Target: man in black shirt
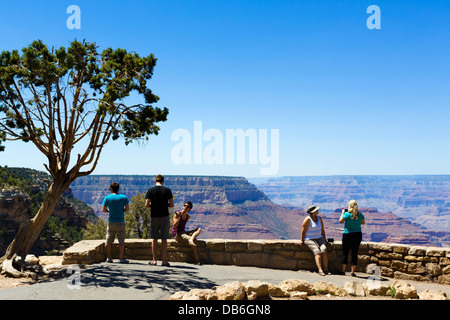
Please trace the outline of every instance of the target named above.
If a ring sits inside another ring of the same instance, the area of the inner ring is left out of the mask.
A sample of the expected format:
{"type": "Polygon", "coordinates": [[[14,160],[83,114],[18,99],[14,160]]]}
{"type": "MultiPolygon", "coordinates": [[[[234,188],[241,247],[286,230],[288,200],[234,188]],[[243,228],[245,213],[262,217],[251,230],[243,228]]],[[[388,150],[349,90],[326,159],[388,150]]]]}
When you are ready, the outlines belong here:
{"type": "Polygon", "coordinates": [[[153,260],[148,264],[153,265],[157,265],[157,260],[156,255],[157,251],[158,239],[162,239],[161,252],[162,266],[170,266],[167,260],[167,240],[169,236],[170,222],[168,207],[174,207],[173,196],[170,188],[163,186],[164,182],[164,176],[158,174],[155,178],[155,186],[151,187],[147,192],[145,206],[151,208],[151,217],[150,222],[151,236],[153,240],[152,247],[153,260]]]}

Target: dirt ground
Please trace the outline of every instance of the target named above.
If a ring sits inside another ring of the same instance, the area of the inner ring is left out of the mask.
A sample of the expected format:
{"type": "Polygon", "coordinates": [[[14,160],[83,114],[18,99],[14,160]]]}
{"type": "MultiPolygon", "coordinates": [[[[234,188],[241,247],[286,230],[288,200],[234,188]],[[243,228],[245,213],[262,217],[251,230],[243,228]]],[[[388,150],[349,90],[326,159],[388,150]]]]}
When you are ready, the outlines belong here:
{"type": "MultiPolygon", "coordinates": [[[[38,279],[26,278],[16,278],[8,276],[2,275],[0,273],[0,289],[10,288],[15,287],[34,284],[39,282],[52,280],[51,277],[46,276],[42,276],[38,279]]],[[[62,264],[62,256],[40,256],[39,259],[39,263],[47,268],[47,269],[56,271],[65,267],[62,264]]]]}

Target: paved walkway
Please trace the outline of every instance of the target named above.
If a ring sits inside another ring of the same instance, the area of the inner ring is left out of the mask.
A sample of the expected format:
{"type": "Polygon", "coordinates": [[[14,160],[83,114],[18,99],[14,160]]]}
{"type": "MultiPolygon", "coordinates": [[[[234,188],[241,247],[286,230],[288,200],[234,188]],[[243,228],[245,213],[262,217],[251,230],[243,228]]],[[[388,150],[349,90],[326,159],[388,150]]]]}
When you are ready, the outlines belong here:
{"type": "MultiPolygon", "coordinates": [[[[148,261],[131,260],[129,264],[105,263],[90,265],[80,271],[79,283],[75,282],[76,274],[59,280],[31,285],[0,290],[0,300],[51,300],[55,299],[70,300],[168,300],[171,295],[177,291],[188,291],[194,288],[209,288],[231,281],[263,280],[270,283],[277,284],[284,280],[296,278],[303,279],[312,283],[319,281],[328,281],[344,287],[345,281],[357,281],[366,282],[369,275],[361,273],[356,277],[336,275],[320,276],[316,273],[305,271],[297,271],[266,269],[262,268],[219,265],[203,265],[199,266],[194,264],[172,262],[171,267],[155,266],[147,265],[148,261]]],[[[450,286],[419,282],[407,281],[416,287],[419,293],[427,289],[442,289],[450,296],[450,286]]],[[[392,284],[394,279],[383,278],[381,283],[392,284]]]]}

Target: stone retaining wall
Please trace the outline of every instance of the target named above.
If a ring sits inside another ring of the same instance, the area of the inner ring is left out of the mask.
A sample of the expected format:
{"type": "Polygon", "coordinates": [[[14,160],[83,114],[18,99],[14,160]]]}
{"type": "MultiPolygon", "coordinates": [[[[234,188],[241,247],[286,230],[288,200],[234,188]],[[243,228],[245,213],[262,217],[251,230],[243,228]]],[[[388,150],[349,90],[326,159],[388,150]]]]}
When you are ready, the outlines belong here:
{"type": "MultiPolygon", "coordinates": [[[[360,247],[357,271],[362,272],[377,273],[383,276],[404,280],[431,281],[450,285],[450,248],[424,247],[372,242],[363,242],[360,247]]],[[[298,246],[299,240],[242,240],[208,239],[198,241],[199,256],[203,263],[210,264],[249,266],[277,269],[304,270],[317,270],[312,253],[306,246],[298,246]]],[[[67,249],[63,256],[63,264],[91,264],[105,261],[105,249],[103,240],[84,240],[67,249]]],[[[146,260],[152,260],[151,245],[152,240],[136,239],[127,239],[125,255],[127,259],[146,260]]],[[[181,243],[171,239],[168,242],[168,260],[175,262],[194,262],[192,248],[186,243],[181,243]]],[[[341,263],[342,246],[341,241],[327,244],[330,272],[340,271],[341,263]]],[[[113,258],[118,258],[118,247],[117,242],[113,244],[112,251],[113,258]]]]}

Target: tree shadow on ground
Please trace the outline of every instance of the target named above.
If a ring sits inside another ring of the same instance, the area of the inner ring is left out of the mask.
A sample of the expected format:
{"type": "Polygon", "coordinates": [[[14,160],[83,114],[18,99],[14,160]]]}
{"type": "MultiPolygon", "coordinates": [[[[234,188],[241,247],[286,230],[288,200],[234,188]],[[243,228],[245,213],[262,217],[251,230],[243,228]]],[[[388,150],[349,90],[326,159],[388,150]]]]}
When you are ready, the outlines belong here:
{"type": "Polygon", "coordinates": [[[116,264],[116,263],[91,266],[87,269],[81,271],[81,282],[83,287],[112,288],[112,287],[121,288],[131,288],[146,291],[152,291],[156,288],[171,293],[179,291],[188,291],[195,288],[205,289],[213,287],[217,284],[204,277],[200,277],[196,267],[178,265],[169,267],[157,266],[152,266],[141,263],[134,263],[130,262],[129,264],[116,264]]]}

